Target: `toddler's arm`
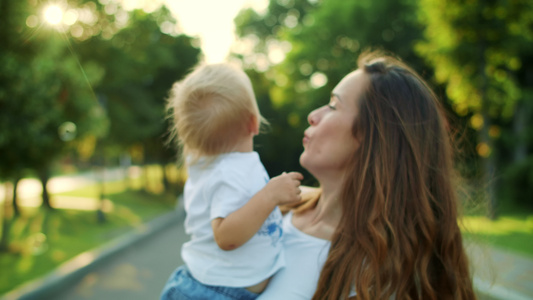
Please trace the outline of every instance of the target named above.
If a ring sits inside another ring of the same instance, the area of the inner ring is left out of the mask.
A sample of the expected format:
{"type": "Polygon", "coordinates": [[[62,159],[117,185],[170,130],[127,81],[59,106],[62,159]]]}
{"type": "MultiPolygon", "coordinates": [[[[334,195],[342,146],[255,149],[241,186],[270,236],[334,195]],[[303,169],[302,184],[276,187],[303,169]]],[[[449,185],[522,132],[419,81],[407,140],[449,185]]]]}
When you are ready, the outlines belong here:
{"type": "Polygon", "coordinates": [[[250,239],[261,227],[264,222],[276,206],[297,202],[301,201],[299,185],[303,177],[300,173],[294,172],[283,174],[273,178],[242,207],[229,215],[225,218],[216,218],[211,222],[214,234],[215,240],[220,248],[224,250],[232,250],[238,248],[250,239]]]}

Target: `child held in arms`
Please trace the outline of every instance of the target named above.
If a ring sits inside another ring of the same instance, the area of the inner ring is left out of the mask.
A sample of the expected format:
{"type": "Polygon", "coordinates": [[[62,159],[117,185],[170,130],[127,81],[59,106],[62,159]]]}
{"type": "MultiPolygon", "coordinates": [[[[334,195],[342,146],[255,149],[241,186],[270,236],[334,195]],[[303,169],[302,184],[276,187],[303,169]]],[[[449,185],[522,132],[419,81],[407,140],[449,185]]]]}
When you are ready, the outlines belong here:
{"type": "Polygon", "coordinates": [[[270,277],[284,266],[284,257],[280,240],[282,216],[278,206],[300,202],[300,181],[304,178],[297,172],[284,173],[270,180],[257,152],[253,152],[253,137],[259,133],[260,125],[266,122],[260,114],[249,77],[242,71],[228,64],[212,64],[198,67],[183,80],[173,84],[168,101],[168,110],[173,124],[171,132],[181,147],[188,173],[184,191],[184,205],[186,213],[185,230],[192,238],[182,246],[181,253],[185,265],[179,267],[172,273],[161,294],[161,299],[254,299],[264,290],[270,277]]]}

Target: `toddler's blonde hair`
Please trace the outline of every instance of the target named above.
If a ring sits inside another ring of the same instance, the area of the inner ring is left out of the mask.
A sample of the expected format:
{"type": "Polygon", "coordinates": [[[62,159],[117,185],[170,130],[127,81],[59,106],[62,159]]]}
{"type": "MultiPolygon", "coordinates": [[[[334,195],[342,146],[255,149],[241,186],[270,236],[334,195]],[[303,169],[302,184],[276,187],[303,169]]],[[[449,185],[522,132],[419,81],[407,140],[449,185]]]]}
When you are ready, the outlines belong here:
{"type": "Polygon", "coordinates": [[[249,133],[249,125],[252,119],[256,121],[258,128],[262,123],[267,124],[266,120],[261,116],[258,108],[250,79],[243,71],[227,63],[200,65],[182,80],[175,83],[171,90],[167,105],[167,111],[171,121],[170,137],[177,142],[182,151],[183,156],[189,157],[194,161],[203,156],[214,157],[221,154],[233,151],[237,142],[249,133]]]}

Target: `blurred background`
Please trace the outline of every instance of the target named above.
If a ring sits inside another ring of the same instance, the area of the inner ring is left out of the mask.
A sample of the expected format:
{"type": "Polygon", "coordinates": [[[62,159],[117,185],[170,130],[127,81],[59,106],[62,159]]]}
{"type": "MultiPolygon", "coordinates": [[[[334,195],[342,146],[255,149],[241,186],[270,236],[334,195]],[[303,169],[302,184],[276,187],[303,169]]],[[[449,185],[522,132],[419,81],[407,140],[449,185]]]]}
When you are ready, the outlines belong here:
{"type": "Polygon", "coordinates": [[[306,174],[305,185],[316,185],[314,178],[299,166],[298,159],[302,149],[301,142],[309,111],[328,102],[330,92],[343,76],[355,69],[358,54],[368,48],[385,50],[396,54],[421,74],[433,87],[447,111],[457,150],[457,168],[462,178],[460,186],[465,237],[533,259],[533,2],[528,0],[474,0],[470,1],[430,0],[236,0],[232,1],[140,0],[0,0],[0,218],[1,222],[0,259],[0,295],[53,270],[76,255],[103,244],[156,217],[173,210],[186,178],[174,146],[166,144],[168,124],[165,117],[165,99],[172,84],[200,62],[230,61],[241,65],[251,77],[261,112],[272,125],[256,139],[256,148],[271,177],[292,169],[306,174]]]}

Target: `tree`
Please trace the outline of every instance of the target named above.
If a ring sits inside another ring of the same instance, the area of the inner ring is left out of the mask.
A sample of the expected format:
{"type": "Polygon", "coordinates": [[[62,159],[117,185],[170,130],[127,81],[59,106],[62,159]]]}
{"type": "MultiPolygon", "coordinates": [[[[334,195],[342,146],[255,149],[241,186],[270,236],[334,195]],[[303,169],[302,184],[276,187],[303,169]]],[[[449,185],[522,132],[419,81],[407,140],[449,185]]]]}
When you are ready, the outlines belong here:
{"type": "MultiPolygon", "coordinates": [[[[497,206],[495,188],[493,181],[497,171],[498,153],[496,138],[500,135],[502,122],[511,119],[517,107],[530,107],[531,92],[522,93],[530,89],[531,80],[528,76],[531,65],[532,42],[533,36],[531,18],[533,5],[527,1],[514,0],[500,1],[425,1],[420,1],[419,14],[421,21],[427,25],[425,31],[425,40],[417,45],[417,50],[435,69],[435,77],[437,81],[446,85],[446,91],[454,109],[460,115],[471,114],[470,125],[478,131],[477,152],[484,162],[484,178],[482,186],[488,186],[489,215],[495,219],[497,206]]],[[[516,118],[517,126],[522,128],[526,125],[522,114],[529,114],[528,110],[520,110],[516,118]]],[[[526,147],[523,140],[521,145],[517,144],[515,157],[525,157],[526,147]]]]}
{"type": "MultiPolygon", "coordinates": [[[[76,58],[68,54],[65,41],[59,34],[42,24],[38,28],[37,6],[26,2],[0,1],[0,172],[1,179],[13,181],[12,205],[15,217],[19,212],[17,201],[17,187],[19,179],[33,169],[37,173],[43,184],[43,206],[51,208],[47,188],[50,165],[79,139],[91,134],[102,134],[105,130],[105,118],[87,85],[87,80],[98,81],[98,73],[89,68],[85,73],[80,72],[76,58]],[[25,24],[34,24],[33,29],[25,24]]],[[[6,215],[8,205],[4,208],[2,238],[0,244],[1,251],[7,250],[10,221],[11,216],[6,215]]]]}
{"type": "Polygon", "coordinates": [[[106,154],[117,156],[121,153],[135,149],[142,153],[140,163],[156,163],[165,164],[175,160],[175,153],[165,146],[165,134],[168,129],[168,125],[165,120],[165,100],[173,82],[179,80],[199,61],[200,49],[194,46],[195,40],[191,37],[173,32],[163,33],[161,27],[177,23],[165,6],[149,14],[141,10],[130,11],[128,25],[114,32],[112,38],[103,33],[79,42],[75,47],[82,59],[82,64],[95,63],[104,69],[104,79],[95,88],[96,93],[101,97],[111,122],[109,134],[103,142],[107,146],[106,154]]]}
{"type": "MultiPolygon", "coordinates": [[[[80,72],[76,58],[69,54],[64,40],[59,33],[43,26],[33,30],[26,26],[26,21],[34,15],[36,7],[24,2],[16,2],[3,1],[0,14],[6,26],[1,28],[2,45],[0,58],[2,83],[0,90],[1,119],[0,124],[0,167],[7,178],[17,181],[27,169],[36,170],[43,183],[43,205],[50,207],[46,184],[49,166],[70,146],[75,133],[79,139],[90,133],[102,131],[99,125],[106,121],[85,81],[89,80],[98,81],[98,74],[89,69],[84,73],[80,72]]],[[[12,196],[16,199],[16,193],[12,196]]]]}

